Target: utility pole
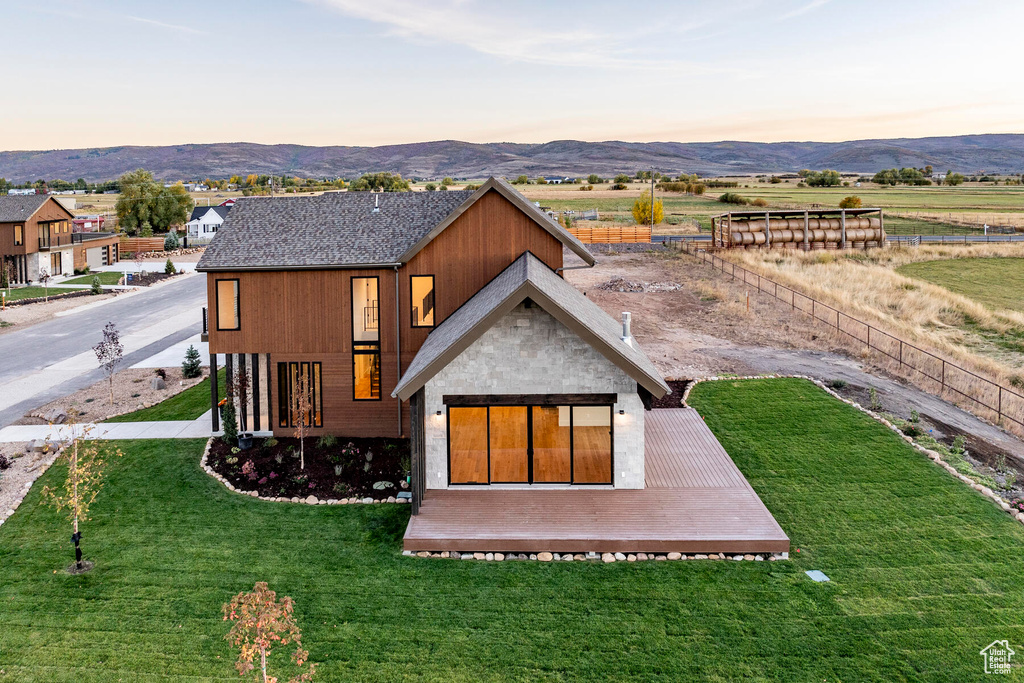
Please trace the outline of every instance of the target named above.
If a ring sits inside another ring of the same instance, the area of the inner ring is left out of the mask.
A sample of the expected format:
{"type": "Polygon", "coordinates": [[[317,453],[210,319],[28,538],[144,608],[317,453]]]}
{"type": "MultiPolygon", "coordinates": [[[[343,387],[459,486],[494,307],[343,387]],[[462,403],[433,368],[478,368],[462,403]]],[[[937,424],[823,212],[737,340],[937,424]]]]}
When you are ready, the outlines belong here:
{"type": "Polygon", "coordinates": [[[651,173],[651,196],[650,219],[651,234],[653,238],[654,222],[654,194],[655,190],[654,171],[652,166],[651,173]]]}

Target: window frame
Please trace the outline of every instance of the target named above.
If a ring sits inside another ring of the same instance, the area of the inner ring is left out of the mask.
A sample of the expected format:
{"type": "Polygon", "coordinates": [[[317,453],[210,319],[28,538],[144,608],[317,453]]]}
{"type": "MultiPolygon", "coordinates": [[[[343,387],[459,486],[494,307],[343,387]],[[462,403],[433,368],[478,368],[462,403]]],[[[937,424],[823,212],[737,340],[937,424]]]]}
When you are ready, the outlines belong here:
{"type": "Polygon", "coordinates": [[[323,427],[323,394],[322,390],[323,370],[321,361],[279,361],[277,365],[278,399],[278,428],[294,428],[298,425],[293,420],[293,393],[292,372],[296,372],[296,377],[303,374],[304,369],[308,373],[309,379],[311,413],[308,428],[318,429],[323,427]]]}
{"type": "Polygon", "coordinates": [[[13,227],[14,232],[13,239],[13,246],[24,246],[24,224],[15,224],[13,227]]]}
{"type": "Polygon", "coordinates": [[[217,308],[216,315],[216,327],[217,331],[240,331],[242,324],[241,318],[240,293],[240,278],[218,278],[214,280],[215,294],[215,299],[217,308]],[[221,327],[221,319],[220,312],[221,308],[220,287],[221,282],[235,282],[235,294],[234,299],[235,309],[236,327],[230,328],[221,327]]]}
{"type": "Polygon", "coordinates": [[[415,329],[434,329],[437,325],[437,312],[436,279],[434,274],[416,274],[410,276],[409,284],[410,300],[410,326],[415,329]],[[413,282],[416,278],[430,278],[431,284],[431,294],[433,298],[433,323],[429,325],[423,324],[417,324],[414,313],[414,306],[413,293],[414,289],[413,282]]]}
{"type": "Polygon", "coordinates": [[[614,398],[610,404],[607,399],[615,394],[592,394],[592,400],[587,401],[587,395],[487,396],[464,395],[443,397],[445,408],[445,427],[447,468],[446,479],[448,487],[505,485],[595,487],[615,487],[615,421],[614,398]],[[528,475],[527,481],[517,482],[493,481],[491,475],[490,407],[525,407],[527,411],[528,475]],[[533,430],[534,416],[533,407],[565,406],[569,408],[569,447],[570,477],[568,481],[535,481],[534,468],[534,435],[533,430]],[[485,418],[487,429],[487,482],[452,482],[451,451],[451,408],[486,408],[485,418]],[[608,482],[575,482],[575,407],[603,407],[609,410],[609,443],[610,477],[608,482]],[[551,398],[570,398],[564,402],[554,402],[551,398]],[[484,402],[489,398],[496,398],[494,402],[484,402]]]}
{"type": "Polygon", "coordinates": [[[383,401],[383,386],[382,375],[383,369],[381,353],[381,299],[380,276],[355,275],[350,277],[350,295],[349,299],[350,307],[350,315],[349,319],[352,360],[352,398],[353,402],[378,401],[383,401]],[[355,329],[355,292],[354,283],[356,279],[363,280],[374,280],[377,294],[377,341],[356,340],[355,329]],[[376,356],[379,370],[377,381],[377,396],[373,398],[372,383],[371,386],[371,396],[361,398],[356,395],[356,358],[361,355],[376,356]]]}

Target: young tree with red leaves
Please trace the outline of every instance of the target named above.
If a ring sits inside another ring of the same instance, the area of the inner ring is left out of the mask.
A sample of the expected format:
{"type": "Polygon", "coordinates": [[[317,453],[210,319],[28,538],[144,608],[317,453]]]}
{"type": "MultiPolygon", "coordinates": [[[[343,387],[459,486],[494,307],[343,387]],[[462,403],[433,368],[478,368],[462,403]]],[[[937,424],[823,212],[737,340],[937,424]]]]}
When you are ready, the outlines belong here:
{"type": "MultiPolygon", "coordinates": [[[[276,644],[283,646],[293,643],[297,646],[291,658],[300,669],[308,661],[308,652],[302,649],[300,631],[293,618],[293,600],[285,595],[279,602],[275,592],[269,589],[267,582],[257,582],[252,592],[242,592],[232,598],[231,602],[223,605],[224,620],[234,622],[226,638],[233,647],[239,648],[239,656],[235,666],[241,676],[245,676],[257,668],[253,661],[259,656],[259,669],[254,680],[264,683],[277,683],[278,678],[267,674],[267,659],[276,644]]],[[[310,664],[308,671],[290,678],[288,683],[304,683],[312,680],[316,664],[310,664]]]]}

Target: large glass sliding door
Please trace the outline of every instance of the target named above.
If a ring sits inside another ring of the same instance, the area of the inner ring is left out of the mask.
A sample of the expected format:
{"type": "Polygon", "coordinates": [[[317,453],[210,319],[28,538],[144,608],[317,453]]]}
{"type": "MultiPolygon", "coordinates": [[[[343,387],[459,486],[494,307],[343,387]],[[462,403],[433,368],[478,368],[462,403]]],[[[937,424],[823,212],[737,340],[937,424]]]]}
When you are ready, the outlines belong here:
{"type": "Polygon", "coordinates": [[[521,483],[526,484],[612,484],[612,405],[452,405],[448,412],[449,464],[449,483],[456,484],[521,483]]]}

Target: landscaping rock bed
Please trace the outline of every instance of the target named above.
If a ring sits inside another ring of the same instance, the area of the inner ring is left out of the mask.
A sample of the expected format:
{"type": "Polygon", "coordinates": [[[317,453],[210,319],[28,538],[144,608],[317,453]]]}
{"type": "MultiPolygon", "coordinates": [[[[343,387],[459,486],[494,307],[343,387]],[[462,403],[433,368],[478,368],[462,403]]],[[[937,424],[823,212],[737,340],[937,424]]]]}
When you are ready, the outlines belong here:
{"type": "Polygon", "coordinates": [[[218,438],[211,440],[204,464],[235,490],[266,499],[303,501],[312,497],[315,501],[356,502],[396,499],[399,493],[408,490],[406,481],[409,459],[409,444],[407,439],[306,437],[304,448],[305,469],[300,469],[299,442],[297,438],[277,438],[255,439],[252,448],[242,451],[218,438]]]}
{"type": "Polygon", "coordinates": [[[653,282],[628,280],[621,277],[616,277],[598,285],[597,288],[608,291],[637,293],[648,292],[673,292],[682,289],[682,285],[674,282],[653,282]]]}

